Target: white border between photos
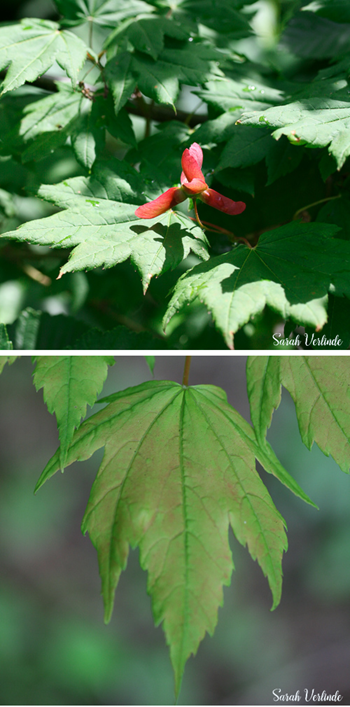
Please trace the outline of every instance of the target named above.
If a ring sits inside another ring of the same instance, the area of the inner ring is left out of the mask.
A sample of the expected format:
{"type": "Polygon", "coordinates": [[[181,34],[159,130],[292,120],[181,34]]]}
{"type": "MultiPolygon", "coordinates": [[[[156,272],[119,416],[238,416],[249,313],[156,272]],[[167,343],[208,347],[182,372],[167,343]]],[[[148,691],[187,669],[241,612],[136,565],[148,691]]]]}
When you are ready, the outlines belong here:
{"type": "Polygon", "coordinates": [[[79,356],[98,356],[102,355],[121,356],[185,356],[189,355],[194,356],[220,357],[251,356],[257,355],[262,356],[314,356],[318,357],[323,356],[350,356],[350,350],[329,350],[324,351],[320,350],[314,351],[289,349],[285,350],[274,349],[260,350],[249,349],[235,350],[167,350],[158,349],[130,350],[109,349],[95,350],[85,350],[55,349],[43,350],[10,349],[0,351],[0,355],[7,356],[21,356],[25,355],[38,356],[60,355],[79,356]]]}

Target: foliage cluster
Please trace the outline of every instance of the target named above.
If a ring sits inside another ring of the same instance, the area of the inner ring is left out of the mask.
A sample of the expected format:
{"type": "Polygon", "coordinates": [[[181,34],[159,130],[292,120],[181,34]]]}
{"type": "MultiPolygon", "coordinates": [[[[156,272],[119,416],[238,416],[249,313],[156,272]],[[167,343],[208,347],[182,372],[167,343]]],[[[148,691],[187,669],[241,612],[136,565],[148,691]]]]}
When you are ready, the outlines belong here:
{"type": "Polygon", "coordinates": [[[287,336],[300,325],[308,333],[317,332],[332,342],[338,334],[344,349],[349,347],[350,202],[348,169],[350,149],[349,110],[350,15],[346,2],[280,0],[267,20],[268,3],[245,0],[133,0],[57,0],[51,15],[4,22],[0,27],[1,95],[0,99],[1,223],[0,301],[1,348],[31,349],[236,348],[272,348],[275,328],[287,336]],[[181,153],[195,141],[204,149],[204,175],[209,187],[234,200],[246,202],[245,212],[231,217],[200,203],[201,228],[186,203],[149,221],[136,218],[136,208],[179,182],[181,153]]]}

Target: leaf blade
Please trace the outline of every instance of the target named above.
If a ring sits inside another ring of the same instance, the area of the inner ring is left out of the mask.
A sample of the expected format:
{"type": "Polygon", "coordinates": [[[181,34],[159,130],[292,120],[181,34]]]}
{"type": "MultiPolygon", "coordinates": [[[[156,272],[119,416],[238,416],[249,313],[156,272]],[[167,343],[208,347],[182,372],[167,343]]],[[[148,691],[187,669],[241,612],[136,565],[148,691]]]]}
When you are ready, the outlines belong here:
{"type": "MultiPolygon", "coordinates": [[[[218,608],[222,601],[222,586],[229,583],[232,567],[227,531],[230,523],[239,542],[248,546],[251,556],[258,561],[270,584],[274,606],[278,603],[281,589],[281,555],[286,546],[283,520],[275,508],[254,467],[254,431],[227,403],[225,393],[214,386],[196,386],[188,388],[166,381],[151,381],[102,399],[108,406],[84,422],[74,435],[68,454],[68,464],[77,459],[87,459],[99,446],[105,446],[104,458],[92,489],[82,526],[83,533],[87,531],[98,552],[106,621],[110,618],[116,588],[120,574],[126,565],[129,547],[139,546],[141,566],[148,571],[148,587],[156,623],[162,622],[170,649],[178,693],[185,661],[195,652],[206,631],[212,633],[216,625],[218,608]]],[[[57,469],[57,453],[47,466],[37,485],[38,489],[57,469]]]]}

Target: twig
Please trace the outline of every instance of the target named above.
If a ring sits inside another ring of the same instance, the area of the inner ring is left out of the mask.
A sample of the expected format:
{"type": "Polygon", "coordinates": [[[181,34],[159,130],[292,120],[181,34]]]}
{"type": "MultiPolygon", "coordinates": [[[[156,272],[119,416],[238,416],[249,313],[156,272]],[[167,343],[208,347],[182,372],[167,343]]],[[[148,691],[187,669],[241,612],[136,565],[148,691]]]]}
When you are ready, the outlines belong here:
{"type": "Polygon", "coordinates": [[[312,207],[325,202],[331,200],[339,199],[341,196],[341,194],[337,194],[339,195],[324,198],[315,202],[309,204],[297,210],[293,216],[293,220],[297,220],[299,214],[307,210],[312,207]]]}
{"type": "Polygon", "coordinates": [[[184,386],[188,386],[189,373],[190,369],[191,361],[192,356],[186,356],[185,361],[183,377],[182,385],[184,386]]]}
{"type": "Polygon", "coordinates": [[[189,216],[190,219],[197,222],[203,230],[210,231],[218,235],[223,234],[228,236],[232,242],[244,242],[249,248],[253,247],[249,241],[244,236],[240,237],[236,236],[231,232],[226,229],[220,227],[205,221],[200,221],[199,217],[195,218],[189,216]]]}
{"type": "Polygon", "coordinates": [[[199,217],[196,200],[194,197],[193,202],[193,204],[196,217],[196,220],[198,224],[202,229],[203,230],[205,230],[205,227],[201,221],[199,217]]]}
{"type": "Polygon", "coordinates": [[[32,279],[42,285],[47,287],[52,284],[51,278],[47,276],[31,265],[27,264],[24,264],[20,266],[23,271],[32,279]]]}
{"type": "MultiPolygon", "coordinates": [[[[175,114],[172,108],[162,105],[152,105],[150,111],[150,120],[160,123],[171,120],[175,120],[179,122],[185,123],[192,128],[207,121],[207,115],[192,115],[180,110],[175,114]]],[[[49,78],[44,75],[32,82],[26,82],[26,85],[32,85],[51,92],[58,92],[56,82],[70,83],[69,79],[59,76],[49,78]]],[[[131,100],[124,106],[129,114],[144,117],[144,113],[137,104],[131,100]]],[[[94,91],[100,90],[97,86],[89,85],[89,90],[94,91]]],[[[4,79],[6,75],[6,71],[0,71],[0,80],[4,79]]],[[[95,62],[95,66],[99,68],[99,64],[95,62]]],[[[87,58],[91,60],[89,56],[87,58]]]]}

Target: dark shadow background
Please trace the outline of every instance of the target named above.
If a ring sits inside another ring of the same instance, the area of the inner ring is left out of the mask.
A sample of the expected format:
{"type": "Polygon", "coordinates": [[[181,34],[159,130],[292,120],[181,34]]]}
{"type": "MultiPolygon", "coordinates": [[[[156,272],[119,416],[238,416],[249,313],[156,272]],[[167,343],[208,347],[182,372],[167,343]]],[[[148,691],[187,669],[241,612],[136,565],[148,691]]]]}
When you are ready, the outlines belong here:
{"type": "MultiPolygon", "coordinates": [[[[57,474],[33,497],[33,488],[44,466],[57,447],[58,437],[54,417],[49,414],[43,402],[42,391],[36,393],[31,379],[33,367],[30,357],[22,357],[1,373],[0,384],[0,703],[34,705],[170,705],[174,703],[172,672],[162,629],[154,628],[150,600],[146,592],[146,573],[139,568],[137,550],[130,553],[129,563],[117,589],[114,613],[109,627],[104,626],[96,552],[89,539],[81,534],[80,525],[102,452],[57,474]]],[[[283,695],[306,689],[343,695],[342,705],[350,705],[350,527],[349,510],[350,480],[330,458],[326,458],[315,445],[311,453],[301,443],[292,399],[286,393],[276,414],[268,437],[281,461],[320,507],[319,511],[305,505],[265,472],[261,474],[288,526],[289,549],[283,561],[284,581],[281,605],[271,614],[271,597],[267,582],[258,566],[232,536],[231,545],[235,567],[230,587],[224,587],[224,607],[219,609],[218,624],[213,637],[205,636],[196,656],[187,662],[179,705],[274,705],[272,690],[280,688],[283,695]]],[[[249,412],[245,380],[245,357],[193,357],[189,383],[211,383],[226,389],[229,401],[248,420],[249,412]]],[[[102,396],[151,378],[144,357],[119,357],[110,371],[102,396]]],[[[156,357],[155,378],[181,381],[184,357],[156,357]]]]}

